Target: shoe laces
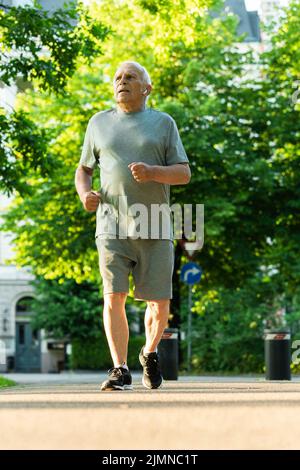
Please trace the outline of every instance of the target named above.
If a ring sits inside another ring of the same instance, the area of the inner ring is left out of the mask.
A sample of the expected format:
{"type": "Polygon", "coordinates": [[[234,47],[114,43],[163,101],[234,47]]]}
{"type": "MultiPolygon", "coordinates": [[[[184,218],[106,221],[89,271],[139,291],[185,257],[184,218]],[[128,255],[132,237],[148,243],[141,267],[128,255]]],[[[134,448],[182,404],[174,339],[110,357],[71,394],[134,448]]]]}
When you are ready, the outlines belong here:
{"type": "Polygon", "coordinates": [[[114,367],[110,369],[109,368],[108,375],[112,378],[113,378],[117,379],[123,375],[122,368],[118,367],[114,367]]]}

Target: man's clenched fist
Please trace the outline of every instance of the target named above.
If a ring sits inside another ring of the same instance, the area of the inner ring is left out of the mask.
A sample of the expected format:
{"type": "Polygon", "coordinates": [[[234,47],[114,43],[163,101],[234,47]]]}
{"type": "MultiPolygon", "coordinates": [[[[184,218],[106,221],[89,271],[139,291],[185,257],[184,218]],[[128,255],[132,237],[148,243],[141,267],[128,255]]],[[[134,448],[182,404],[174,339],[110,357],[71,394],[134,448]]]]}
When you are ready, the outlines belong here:
{"type": "Polygon", "coordinates": [[[83,193],[83,194],[81,198],[82,203],[86,211],[91,212],[92,212],[96,211],[99,204],[101,200],[100,193],[101,192],[90,191],[83,193]]]}
{"type": "Polygon", "coordinates": [[[152,166],[142,162],[133,162],[128,165],[133,177],[136,181],[141,183],[146,182],[152,181],[153,177],[153,168],[152,166]]]}

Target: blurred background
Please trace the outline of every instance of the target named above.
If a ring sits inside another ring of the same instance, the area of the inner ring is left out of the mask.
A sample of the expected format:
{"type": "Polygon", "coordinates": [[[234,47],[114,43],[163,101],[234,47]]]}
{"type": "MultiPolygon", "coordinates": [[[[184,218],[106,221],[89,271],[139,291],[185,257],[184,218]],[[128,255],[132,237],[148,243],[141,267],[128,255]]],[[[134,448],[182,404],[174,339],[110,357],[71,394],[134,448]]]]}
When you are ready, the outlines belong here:
{"type": "MultiPolygon", "coordinates": [[[[266,327],[290,327],[293,339],[300,338],[300,256],[300,177],[299,113],[300,95],[300,1],[261,0],[110,0],[77,2],[35,1],[0,1],[0,128],[0,342],[5,358],[0,365],[0,371],[35,372],[57,372],[68,369],[107,369],[111,363],[102,323],[102,289],[95,243],[95,215],[84,211],[75,190],[74,177],[88,120],[97,112],[114,106],[112,78],[119,63],[125,60],[136,60],[146,67],[152,79],[153,91],[146,105],[169,113],[176,121],[191,165],[192,179],[189,185],[172,187],[172,202],[205,205],[204,246],[192,256],[204,271],[200,281],[192,287],[192,327],[190,364],[187,359],[188,286],[180,281],[180,270],[189,259],[183,243],[175,242],[176,257],[173,284],[174,291],[169,326],[179,328],[180,371],[198,374],[264,373],[263,332],[266,327]]],[[[146,304],[134,301],[131,290],[126,307],[131,331],[128,364],[133,369],[138,367],[138,352],[144,341],[143,317],[146,304]]],[[[94,171],[93,187],[98,188],[99,172],[94,171]]],[[[297,373],[297,365],[292,363],[292,372],[297,373]]]]}

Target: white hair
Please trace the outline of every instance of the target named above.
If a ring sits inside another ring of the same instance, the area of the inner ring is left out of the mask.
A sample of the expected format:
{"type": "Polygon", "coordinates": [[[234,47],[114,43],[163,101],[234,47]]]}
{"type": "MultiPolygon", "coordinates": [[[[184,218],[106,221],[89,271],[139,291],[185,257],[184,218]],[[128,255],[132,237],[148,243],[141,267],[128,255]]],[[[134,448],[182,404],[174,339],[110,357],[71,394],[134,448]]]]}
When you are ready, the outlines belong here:
{"type": "Polygon", "coordinates": [[[145,67],[142,66],[142,65],[135,61],[124,61],[119,65],[119,69],[123,64],[131,64],[135,66],[142,74],[143,80],[146,85],[151,85],[151,79],[149,74],[145,67]]]}

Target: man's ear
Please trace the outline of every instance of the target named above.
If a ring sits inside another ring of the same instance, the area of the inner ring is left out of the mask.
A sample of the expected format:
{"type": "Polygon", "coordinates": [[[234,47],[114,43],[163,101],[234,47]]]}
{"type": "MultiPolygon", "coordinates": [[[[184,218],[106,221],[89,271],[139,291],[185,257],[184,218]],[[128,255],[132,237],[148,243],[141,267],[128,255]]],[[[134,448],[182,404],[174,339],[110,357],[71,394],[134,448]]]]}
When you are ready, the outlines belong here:
{"type": "Polygon", "coordinates": [[[142,94],[146,96],[150,95],[150,94],[152,90],[152,86],[149,84],[145,85],[144,85],[143,89],[142,94]]]}

